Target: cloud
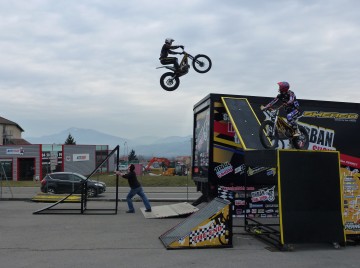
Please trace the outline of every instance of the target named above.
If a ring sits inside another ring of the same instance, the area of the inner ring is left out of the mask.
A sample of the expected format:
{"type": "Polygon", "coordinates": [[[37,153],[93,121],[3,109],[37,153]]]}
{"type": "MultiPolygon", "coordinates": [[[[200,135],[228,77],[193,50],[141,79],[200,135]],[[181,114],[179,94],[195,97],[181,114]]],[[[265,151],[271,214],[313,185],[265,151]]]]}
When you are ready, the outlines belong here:
{"type": "Polygon", "coordinates": [[[55,133],[73,126],[97,129],[109,134],[125,137],[148,135],[167,136],[192,134],[192,109],[194,104],[210,93],[268,96],[276,95],[276,81],[288,80],[299,98],[338,101],[359,102],[360,94],[358,89],[360,25],[358,16],[359,2],[355,0],[341,1],[224,1],[186,0],[174,4],[161,0],[108,1],[92,0],[69,1],[31,0],[0,3],[0,33],[2,37],[0,41],[0,87],[2,116],[18,123],[25,131],[24,136],[38,136],[55,133]],[[183,44],[188,52],[194,55],[202,53],[211,57],[214,65],[208,74],[200,74],[191,69],[188,75],[182,77],[180,88],[173,92],[166,92],[159,86],[159,78],[164,70],[155,68],[160,65],[158,58],[165,37],[174,37],[176,44],[183,44]]]}

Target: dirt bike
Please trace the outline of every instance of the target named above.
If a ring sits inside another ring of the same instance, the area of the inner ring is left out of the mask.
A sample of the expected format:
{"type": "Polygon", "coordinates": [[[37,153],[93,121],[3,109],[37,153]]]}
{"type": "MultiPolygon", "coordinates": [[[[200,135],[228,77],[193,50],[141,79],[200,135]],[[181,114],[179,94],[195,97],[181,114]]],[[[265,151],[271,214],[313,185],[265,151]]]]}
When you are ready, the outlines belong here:
{"type": "Polygon", "coordinates": [[[173,72],[167,72],[162,75],[160,79],[160,84],[163,89],[167,91],[173,91],[177,89],[180,85],[180,81],[179,77],[180,77],[188,73],[190,66],[188,62],[188,58],[192,60],[192,65],[195,71],[199,73],[206,73],[211,69],[212,65],[211,59],[207,55],[200,54],[193,56],[184,51],[180,53],[184,55],[182,59],[178,69],[172,66],[167,66],[157,67],[157,69],[161,68],[165,68],[170,70],[173,72]]]}
{"type": "MultiPolygon", "coordinates": [[[[275,109],[270,108],[264,110],[262,105],[262,109],[268,116],[270,118],[262,122],[259,130],[259,134],[260,140],[264,148],[270,149],[274,149],[278,147],[280,141],[284,148],[284,141],[289,140],[289,143],[296,149],[300,149],[307,150],[309,145],[309,135],[304,126],[298,125],[298,128],[300,132],[300,136],[294,136],[295,131],[291,125],[283,118],[279,116],[279,111],[282,106],[275,109]]],[[[296,119],[298,120],[301,116],[296,119]]]]}

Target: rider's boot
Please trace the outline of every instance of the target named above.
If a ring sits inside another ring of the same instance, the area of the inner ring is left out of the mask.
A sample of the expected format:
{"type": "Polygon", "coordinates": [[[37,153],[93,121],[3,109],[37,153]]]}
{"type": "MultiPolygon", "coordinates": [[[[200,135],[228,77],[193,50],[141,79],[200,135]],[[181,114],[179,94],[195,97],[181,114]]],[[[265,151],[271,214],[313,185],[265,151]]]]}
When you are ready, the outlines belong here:
{"type": "Polygon", "coordinates": [[[295,129],[294,127],[294,132],[293,136],[296,137],[300,136],[301,134],[301,132],[300,132],[298,127],[296,127],[295,129]]]}

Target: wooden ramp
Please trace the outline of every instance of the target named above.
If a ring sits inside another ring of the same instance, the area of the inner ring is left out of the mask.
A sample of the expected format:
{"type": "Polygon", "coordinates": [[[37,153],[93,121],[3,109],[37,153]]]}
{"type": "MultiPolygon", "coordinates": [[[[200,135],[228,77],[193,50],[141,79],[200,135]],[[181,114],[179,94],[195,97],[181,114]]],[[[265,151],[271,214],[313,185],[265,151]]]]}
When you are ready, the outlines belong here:
{"type": "Polygon", "coordinates": [[[145,208],[140,208],[145,218],[151,219],[152,218],[161,218],[178,217],[186,215],[191,214],[199,210],[199,209],[186,202],[182,202],[184,203],[172,204],[173,205],[153,206],[152,208],[152,212],[145,212],[145,208]]]}

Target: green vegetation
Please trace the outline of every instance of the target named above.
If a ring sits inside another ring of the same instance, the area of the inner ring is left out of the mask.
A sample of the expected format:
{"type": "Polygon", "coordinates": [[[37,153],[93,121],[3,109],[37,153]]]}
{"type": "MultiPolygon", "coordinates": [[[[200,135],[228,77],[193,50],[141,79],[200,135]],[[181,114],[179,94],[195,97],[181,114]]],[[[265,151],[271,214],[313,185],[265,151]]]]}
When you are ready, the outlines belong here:
{"type": "Polygon", "coordinates": [[[29,181],[1,181],[1,183],[0,185],[3,187],[9,187],[7,186],[16,187],[36,187],[40,185],[40,183],[39,182],[29,181]]]}
{"type": "Polygon", "coordinates": [[[76,145],[76,142],[70,133],[69,134],[66,140],[65,139],[65,144],[68,145],[76,145]]]}
{"type": "MultiPolygon", "coordinates": [[[[138,178],[143,187],[172,187],[191,186],[195,186],[195,185],[191,178],[186,176],[156,176],[144,175],[142,176],[138,176],[138,178]]],[[[96,180],[97,180],[105,182],[107,186],[115,186],[116,184],[116,176],[112,175],[105,175],[107,176],[101,175],[103,176],[95,176],[91,179],[96,180]]],[[[119,186],[124,187],[124,186],[128,186],[127,180],[119,176],[119,186]]]]}
{"type": "MultiPolygon", "coordinates": [[[[191,187],[195,185],[190,176],[156,176],[145,175],[141,176],[138,176],[138,178],[143,187],[184,187],[188,186],[191,187]]],[[[6,187],[9,185],[13,187],[40,187],[40,182],[28,181],[2,181],[2,186],[6,187]]],[[[116,176],[112,174],[95,174],[91,179],[105,182],[108,187],[112,187],[116,185],[116,176]]],[[[127,180],[119,176],[119,186],[124,187],[128,186],[127,180]]]]}

